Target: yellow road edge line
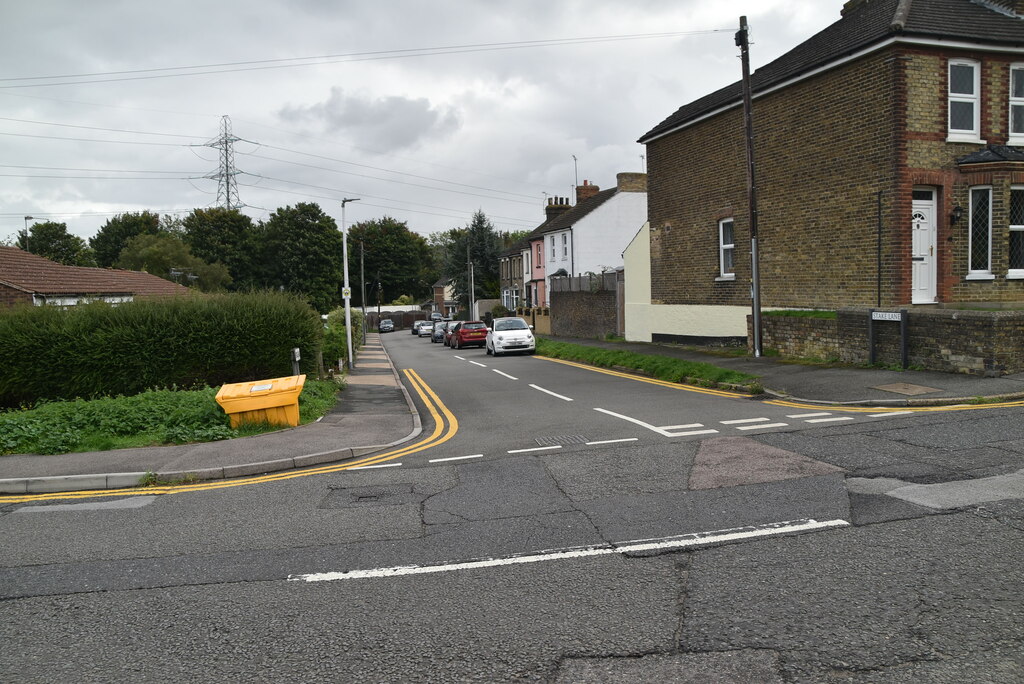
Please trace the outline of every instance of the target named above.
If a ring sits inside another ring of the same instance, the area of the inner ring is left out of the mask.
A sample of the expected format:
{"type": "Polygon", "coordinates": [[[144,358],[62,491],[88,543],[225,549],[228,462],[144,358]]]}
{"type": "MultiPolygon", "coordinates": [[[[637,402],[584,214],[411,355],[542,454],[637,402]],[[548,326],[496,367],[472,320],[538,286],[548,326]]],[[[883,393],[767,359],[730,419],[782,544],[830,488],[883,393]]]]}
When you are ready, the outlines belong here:
{"type": "Polygon", "coordinates": [[[700,393],[731,398],[746,398],[750,395],[689,385],[640,376],[633,374],[616,371],[582,363],[538,355],[533,358],[571,366],[618,377],[656,385],[678,390],[700,393]]]}
{"type": "Polygon", "coordinates": [[[939,412],[973,410],[997,408],[1019,407],[1024,406],[1024,400],[1020,401],[982,404],[959,404],[928,406],[915,406],[911,405],[901,406],[858,406],[854,407],[823,404],[816,404],[804,403],[782,400],[768,400],[763,403],[789,408],[827,410],[837,412],[868,413],[899,412],[939,412]]]}
{"type": "Polygon", "coordinates": [[[391,451],[340,464],[313,467],[258,476],[225,480],[211,480],[188,485],[169,485],[154,487],[140,487],[111,490],[90,490],[17,495],[0,495],[0,504],[23,503],[29,502],[125,496],[177,494],[265,483],[342,471],[379,463],[422,451],[450,440],[458,430],[458,420],[415,371],[407,369],[405,373],[411,384],[427,407],[435,423],[434,430],[430,436],[414,444],[391,451]]]}

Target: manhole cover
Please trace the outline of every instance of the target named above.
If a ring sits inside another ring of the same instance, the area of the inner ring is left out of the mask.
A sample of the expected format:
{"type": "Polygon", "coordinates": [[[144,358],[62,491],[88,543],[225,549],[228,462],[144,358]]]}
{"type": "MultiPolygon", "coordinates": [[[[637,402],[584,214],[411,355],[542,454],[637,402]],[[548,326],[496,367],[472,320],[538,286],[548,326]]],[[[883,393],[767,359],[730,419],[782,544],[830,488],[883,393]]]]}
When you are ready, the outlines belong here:
{"type": "Polygon", "coordinates": [[[376,485],[346,488],[332,488],[318,507],[322,509],[331,509],[354,508],[373,506],[391,506],[422,502],[427,496],[414,492],[414,484],[403,484],[376,485]]]}
{"type": "Polygon", "coordinates": [[[575,444],[584,444],[587,442],[587,438],[582,435],[569,435],[565,436],[541,437],[535,439],[539,446],[549,446],[575,444]]]}

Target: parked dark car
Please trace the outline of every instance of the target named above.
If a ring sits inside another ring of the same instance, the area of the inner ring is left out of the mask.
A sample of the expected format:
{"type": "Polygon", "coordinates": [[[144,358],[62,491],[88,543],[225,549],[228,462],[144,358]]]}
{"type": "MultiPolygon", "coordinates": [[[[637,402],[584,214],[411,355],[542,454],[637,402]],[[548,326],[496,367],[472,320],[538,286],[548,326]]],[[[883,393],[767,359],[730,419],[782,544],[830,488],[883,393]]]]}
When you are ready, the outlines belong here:
{"type": "Polygon", "coordinates": [[[452,334],[459,321],[447,321],[444,331],[444,335],[443,344],[450,347],[452,334]]]}
{"type": "Polygon", "coordinates": [[[431,343],[444,342],[444,332],[448,321],[436,321],[433,325],[431,337],[431,343]]]}
{"type": "Polygon", "coordinates": [[[487,326],[483,321],[463,321],[453,331],[449,346],[454,349],[461,349],[470,346],[484,347],[486,342],[487,326]]]}

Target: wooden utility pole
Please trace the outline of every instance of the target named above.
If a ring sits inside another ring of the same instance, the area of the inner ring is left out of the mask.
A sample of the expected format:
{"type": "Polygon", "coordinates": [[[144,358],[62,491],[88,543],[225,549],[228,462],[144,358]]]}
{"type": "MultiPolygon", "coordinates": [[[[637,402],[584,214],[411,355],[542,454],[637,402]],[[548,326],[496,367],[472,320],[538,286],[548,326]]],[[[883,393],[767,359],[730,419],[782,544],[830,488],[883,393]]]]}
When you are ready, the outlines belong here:
{"type": "Polygon", "coordinates": [[[749,30],[745,16],[740,16],[740,30],[735,34],[736,43],[741,49],[742,79],[742,92],[746,143],[749,219],[751,242],[751,288],[754,356],[759,358],[762,354],[762,345],[759,266],[757,190],[755,171],[753,126],[752,117],[752,101],[750,83],[749,50],[749,30]]]}

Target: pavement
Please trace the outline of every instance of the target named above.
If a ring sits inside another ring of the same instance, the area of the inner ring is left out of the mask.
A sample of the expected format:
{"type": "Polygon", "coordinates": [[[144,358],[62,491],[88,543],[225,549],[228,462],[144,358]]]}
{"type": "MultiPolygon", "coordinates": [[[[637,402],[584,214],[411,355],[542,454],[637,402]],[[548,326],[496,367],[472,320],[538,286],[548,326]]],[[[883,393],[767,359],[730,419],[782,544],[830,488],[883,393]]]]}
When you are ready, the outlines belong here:
{"type": "MultiPolygon", "coordinates": [[[[377,334],[367,334],[367,342],[358,355],[356,365],[346,376],[347,384],[335,408],[318,422],[263,435],[208,443],[54,455],[18,454],[0,457],[0,494],[29,494],[135,487],[147,473],[155,473],[161,480],[174,481],[189,477],[205,481],[246,476],[348,460],[392,448],[417,438],[422,430],[419,414],[377,334]]],[[[676,345],[589,340],[570,338],[548,338],[556,340],[706,362],[758,376],[767,393],[797,401],[827,405],[915,406],[965,403],[981,397],[1009,401],[1024,399],[1024,373],[994,378],[926,371],[905,371],[844,367],[833,368],[789,363],[773,357],[752,358],[727,356],[676,345]]]]}

